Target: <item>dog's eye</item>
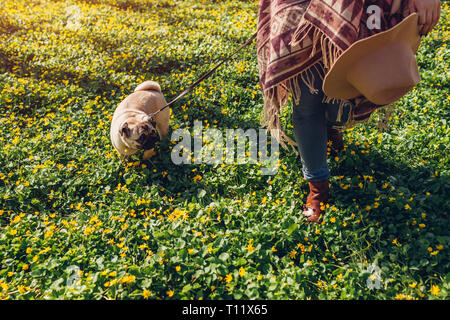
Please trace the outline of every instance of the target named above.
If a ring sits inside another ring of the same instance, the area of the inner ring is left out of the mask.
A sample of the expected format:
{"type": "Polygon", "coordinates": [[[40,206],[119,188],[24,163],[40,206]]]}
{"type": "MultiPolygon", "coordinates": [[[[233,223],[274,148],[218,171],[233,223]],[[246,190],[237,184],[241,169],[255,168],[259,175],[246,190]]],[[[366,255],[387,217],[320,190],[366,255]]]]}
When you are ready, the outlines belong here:
{"type": "Polygon", "coordinates": [[[154,119],[150,119],[149,122],[154,128],[156,125],[156,121],[154,119]]]}

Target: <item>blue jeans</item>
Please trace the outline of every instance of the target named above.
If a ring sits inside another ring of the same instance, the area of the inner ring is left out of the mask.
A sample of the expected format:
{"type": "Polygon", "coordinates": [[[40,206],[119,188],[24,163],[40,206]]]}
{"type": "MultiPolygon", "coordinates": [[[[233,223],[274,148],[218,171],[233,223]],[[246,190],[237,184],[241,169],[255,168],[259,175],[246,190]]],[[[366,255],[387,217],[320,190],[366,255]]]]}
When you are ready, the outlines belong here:
{"type": "MultiPolygon", "coordinates": [[[[292,118],[296,141],[297,142],[302,164],[302,170],[304,177],[307,181],[314,182],[327,180],[330,176],[327,160],[327,127],[337,123],[332,119],[336,119],[339,106],[339,102],[323,103],[324,95],[322,89],[322,80],[315,68],[310,69],[314,75],[314,88],[318,89],[317,93],[311,93],[309,88],[303,82],[300,78],[293,81],[299,81],[301,92],[300,102],[297,106],[294,101],[292,118]]],[[[345,122],[348,116],[348,112],[344,114],[341,122],[345,122]]]]}

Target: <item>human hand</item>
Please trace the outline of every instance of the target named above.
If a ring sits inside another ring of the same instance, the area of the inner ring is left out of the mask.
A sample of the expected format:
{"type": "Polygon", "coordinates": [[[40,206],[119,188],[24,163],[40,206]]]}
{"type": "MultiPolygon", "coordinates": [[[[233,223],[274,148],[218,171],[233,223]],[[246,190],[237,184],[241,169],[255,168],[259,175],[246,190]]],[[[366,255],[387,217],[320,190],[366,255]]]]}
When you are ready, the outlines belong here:
{"type": "Polygon", "coordinates": [[[437,23],[440,17],[441,8],[440,5],[441,4],[440,0],[410,0],[408,5],[410,14],[414,12],[417,12],[419,16],[419,24],[423,26],[421,30],[421,35],[427,35],[431,30],[437,23]]]}

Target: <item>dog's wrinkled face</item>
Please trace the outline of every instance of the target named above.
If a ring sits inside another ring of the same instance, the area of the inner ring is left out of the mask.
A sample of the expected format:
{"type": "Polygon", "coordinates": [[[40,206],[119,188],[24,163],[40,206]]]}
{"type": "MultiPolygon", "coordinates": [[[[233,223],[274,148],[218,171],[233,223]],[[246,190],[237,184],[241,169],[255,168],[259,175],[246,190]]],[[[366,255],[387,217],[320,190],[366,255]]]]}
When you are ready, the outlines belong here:
{"type": "Polygon", "coordinates": [[[140,149],[149,150],[155,147],[156,142],[160,140],[159,134],[156,129],[156,124],[154,120],[150,118],[148,118],[141,121],[130,120],[123,123],[119,130],[123,141],[128,148],[133,149],[140,149]]]}

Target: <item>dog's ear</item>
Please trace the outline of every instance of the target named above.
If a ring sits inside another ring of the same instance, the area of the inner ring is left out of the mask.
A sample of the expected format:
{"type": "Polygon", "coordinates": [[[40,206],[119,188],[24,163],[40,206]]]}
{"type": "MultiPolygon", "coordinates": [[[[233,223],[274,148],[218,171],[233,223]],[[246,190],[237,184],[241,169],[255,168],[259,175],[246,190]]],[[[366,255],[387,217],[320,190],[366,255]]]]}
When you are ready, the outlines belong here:
{"type": "Polygon", "coordinates": [[[125,122],[122,126],[120,130],[121,137],[122,136],[126,136],[128,139],[130,135],[130,129],[128,125],[128,122],[125,122]]]}

